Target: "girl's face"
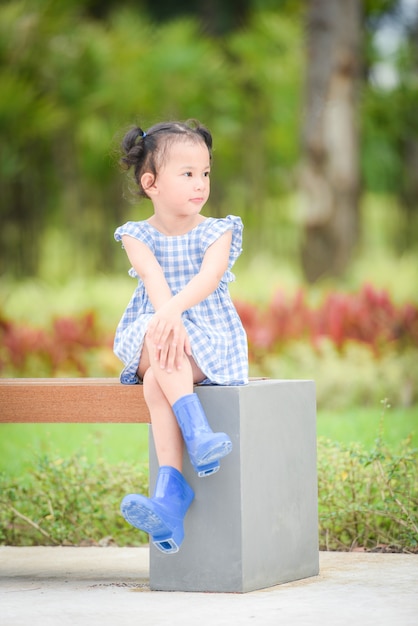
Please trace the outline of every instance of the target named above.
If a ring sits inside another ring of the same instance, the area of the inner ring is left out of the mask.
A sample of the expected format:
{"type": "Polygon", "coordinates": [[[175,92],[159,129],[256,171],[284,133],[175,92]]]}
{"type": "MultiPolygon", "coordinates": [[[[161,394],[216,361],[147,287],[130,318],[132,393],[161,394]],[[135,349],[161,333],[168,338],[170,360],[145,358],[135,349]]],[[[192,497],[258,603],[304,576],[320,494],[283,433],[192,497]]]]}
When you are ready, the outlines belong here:
{"type": "Polygon", "coordinates": [[[185,217],[199,214],[208,199],[210,191],[210,161],[209,152],[204,142],[192,142],[188,140],[174,141],[167,149],[163,163],[153,184],[151,196],[156,210],[164,211],[172,216],[185,217]]]}

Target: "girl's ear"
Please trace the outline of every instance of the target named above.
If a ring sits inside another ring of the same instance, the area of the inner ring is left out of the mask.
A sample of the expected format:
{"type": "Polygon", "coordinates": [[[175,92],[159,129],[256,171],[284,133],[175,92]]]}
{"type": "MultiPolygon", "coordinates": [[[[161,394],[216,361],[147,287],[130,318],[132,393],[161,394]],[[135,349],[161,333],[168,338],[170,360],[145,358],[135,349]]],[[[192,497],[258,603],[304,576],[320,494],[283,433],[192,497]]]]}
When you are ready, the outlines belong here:
{"type": "Polygon", "coordinates": [[[145,172],[141,177],[140,181],[142,188],[147,194],[148,195],[155,195],[156,191],[157,191],[155,183],[155,178],[153,174],[149,172],[145,172]]]}

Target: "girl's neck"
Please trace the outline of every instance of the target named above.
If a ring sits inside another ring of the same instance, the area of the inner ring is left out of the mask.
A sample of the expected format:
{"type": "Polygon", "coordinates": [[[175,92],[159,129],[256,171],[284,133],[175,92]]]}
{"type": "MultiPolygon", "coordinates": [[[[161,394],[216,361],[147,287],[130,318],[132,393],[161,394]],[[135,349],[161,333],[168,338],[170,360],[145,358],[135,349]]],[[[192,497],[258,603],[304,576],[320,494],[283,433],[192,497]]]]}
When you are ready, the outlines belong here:
{"type": "Polygon", "coordinates": [[[186,234],[192,230],[206,219],[205,217],[199,214],[197,215],[180,217],[178,216],[173,217],[161,216],[154,213],[147,221],[150,225],[163,234],[169,236],[177,236],[186,234]]]}

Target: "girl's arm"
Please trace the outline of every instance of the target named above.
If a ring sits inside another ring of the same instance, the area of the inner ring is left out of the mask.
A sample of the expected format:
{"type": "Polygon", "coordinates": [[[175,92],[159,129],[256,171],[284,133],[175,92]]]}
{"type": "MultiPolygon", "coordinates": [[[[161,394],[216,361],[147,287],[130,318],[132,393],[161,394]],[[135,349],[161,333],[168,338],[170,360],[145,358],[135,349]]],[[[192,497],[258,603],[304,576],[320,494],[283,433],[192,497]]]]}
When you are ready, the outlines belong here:
{"type": "Polygon", "coordinates": [[[180,369],[183,359],[184,353],[191,355],[191,349],[181,316],[184,311],[199,303],[211,294],[217,288],[222,277],[228,266],[230,250],[232,239],[232,231],[227,231],[208,248],[204,256],[200,270],[186,286],[186,287],[173,297],[160,265],[147,245],[129,236],[122,236],[123,243],[130,262],[144,283],[145,288],[155,311],[154,315],[149,324],[147,332],[155,346],[154,356],[160,363],[160,367],[170,370],[174,364],[180,369]]]}
{"type": "Polygon", "coordinates": [[[153,306],[155,311],[172,298],[172,294],[161,267],[154,255],[147,245],[131,236],[123,234],[122,239],[123,245],[131,264],[143,282],[149,298],[153,306]]]}
{"type": "MultiPolygon", "coordinates": [[[[122,239],[125,250],[130,261],[136,272],[143,282],[149,298],[156,312],[163,306],[172,299],[172,294],[161,267],[154,255],[146,244],[128,235],[123,235],[122,239]]],[[[167,371],[173,367],[174,362],[179,369],[183,363],[184,354],[191,356],[191,349],[189,340],[185,329],[180,317],[178,331],[176,334],[176,340],[175,345],[170,345],[166,342],[164,346],[159,345],[155,347],[154,354],[149,356],[155,358],[163,368],[167,365],[167,371]]]]}
{"type": "Polygon", "coordinates": [[[232,231],[227,231],[208,248],[204,256],[200,270],[180,292],[167,301],[160,307],[149,326],[149,333],[156,345],[163,345],[168,339],[172,332],[172,343],[176,346],[181,320],[181,313],[201,302],[211,294],[218,286],[228,266],[232,236],[232,231]]]}

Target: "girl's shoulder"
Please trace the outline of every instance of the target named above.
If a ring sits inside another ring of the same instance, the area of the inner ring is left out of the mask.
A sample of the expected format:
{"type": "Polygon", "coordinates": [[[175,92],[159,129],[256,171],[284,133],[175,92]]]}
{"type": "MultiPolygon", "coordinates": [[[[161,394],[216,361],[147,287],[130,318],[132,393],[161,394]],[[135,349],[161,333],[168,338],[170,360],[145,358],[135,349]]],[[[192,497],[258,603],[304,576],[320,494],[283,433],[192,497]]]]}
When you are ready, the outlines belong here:
{"type": "Polygon", "coordinates": [[[224,218],[208,218],[201,224],[202,228],[200,232],[200,241],[199,245],[202,253],[205,253],[209,246],[222,236],[226,231],[232,231],[232,237],[230,255],[230,268],[242,251],[242,244],[243,224],[240,217],[232,215],[229,215],[224,218]]]}
{"type": "MultiPolygon", "coordinates": [[[[232,243],[233,247],[241,248],[243,225],[241,218],[233,215],[229,215],[224,218],[217,218],[209,217],[205,219],[196,227],[193,230],[177,239],[181,242],[185,240],[193,241],[204,250],[226,232],[232,229],[232,243]]],[[[146,219],[142,221],[129,221],[115,229],[114,237],[116,241],[120,242],[123,236],[127,235],[139,240],[153,249],[157,243],[168,238],[155,229],[146,219]]]]}
{"type": "Polygon", "coordinates": [[[151,235],[150,227],[147,221],[143,220],[144,221],[129,221],[124,224],[120,226],[115,230],[114,237],[116,241],[121,241],[123,236],[126,235],[130,236],[145,242],[149,242],[151,235]]]}
{"type": "Polygon", "coordinates": [[[223,228],[230,229],[235,226],[239,226],[242,227],[242,222],[241,217],[233,215],[228,215],[223,218],[218,218],[208,217],[201,225],[207,225],[207,227],[219,227],[223,228]]]}
{"type": "Polygon", "coordinates": [[[215,218],[209,217],[200,224],[199,228],[200,234],[215,235],[219,236],[229,230],[232,230],[234,234],[239,236],[242,232],[243,228],[243,224],[240,217],[232,215],[229,215],[224,218],[215,218]]]}
{"type": "Polygon", "coordinates": [[[218,237],[231,229],[233,232],[233,237],[236,236],[240,237],[242,235],[243,225],[241,218],[233,215],[229,215],[224,218],[207,218],[200,226],[200,234],[203,236],[218,237]]]}

